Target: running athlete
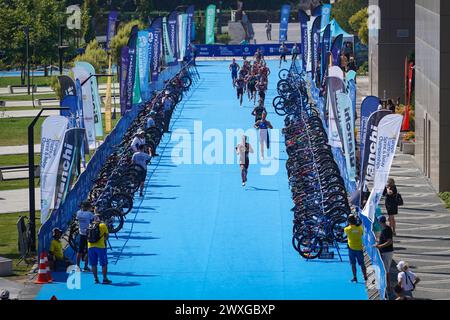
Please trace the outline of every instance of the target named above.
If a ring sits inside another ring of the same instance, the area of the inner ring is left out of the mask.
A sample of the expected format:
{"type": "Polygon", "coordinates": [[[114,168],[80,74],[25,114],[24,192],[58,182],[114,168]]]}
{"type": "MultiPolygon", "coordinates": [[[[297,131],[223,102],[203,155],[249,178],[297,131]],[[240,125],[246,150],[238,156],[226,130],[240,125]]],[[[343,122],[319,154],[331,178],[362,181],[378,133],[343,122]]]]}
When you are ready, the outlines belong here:
{"type": "Polygon", "coordinates": [[[255,123],[260,120],[262,119],[262,117],[263,113],[267,113],[266,109],[265,109],[263,101],[260,98],[258,105],[256,106],[255,107],[253,111],[252,110],[252,115],[255,116],[255,123]]]}
{"type": "Polygon", "coordinates": [[[256,89],[257,89],[259,93],[259,97],[264,103],[266,94],[267,88],[267,84],[268,86],[267,80],[263,78],[257,82],[256,89]]]}
{"type": "Polygon", "coordinates": [[[254,100],[255,103],[256,101],[256,89],[257,77],[255,73],[251,74],[249,74],[246,78],[248,97],[249,101],[254,100]]]}
{"type": "Polygon", "coordinates": [[[242,138],[242,143],[237,145],[235,149],[236,149],[236,152],[239,156],[239,162],[241,170],[242,186],[246,186],[245,185],[247,181],[247,176],[249,165],[249,153],[253,153],[254,152],[252,146],[248,143],[247,138],[247,136],[243,135],[242,138]]]}
{"type": "Polygon", "coordinates": [[[270,122],[266,119],[267,113],[263,113],[262,116],[261,120],[259,120],[255,123],[254,127],[260,130],[260,139],[261,155],[261,159],[264,159],[264,144],[268,145],[267,146],[267,149],[269,149],[269,138],[268,129],[273,129],[273,127],[270,122]]]}
{"type": "Polygon", "coordinates": [[[239,101],[240,99],[240,106],[242,106],[244,91],[245,85],[245,81],[244,77],[240,76],[239,77],[235,82],[237,93],[237,97],[239,101]]]}
{"type": "Polygon", "coordinates": [[[235,59],[232,60],[234,61],[230,64],[229,69],[231,72],[233,88],[235,85],[236,80],[238,77],[238,71],[241,69],[238,63],[237,64],[235,59]]]}

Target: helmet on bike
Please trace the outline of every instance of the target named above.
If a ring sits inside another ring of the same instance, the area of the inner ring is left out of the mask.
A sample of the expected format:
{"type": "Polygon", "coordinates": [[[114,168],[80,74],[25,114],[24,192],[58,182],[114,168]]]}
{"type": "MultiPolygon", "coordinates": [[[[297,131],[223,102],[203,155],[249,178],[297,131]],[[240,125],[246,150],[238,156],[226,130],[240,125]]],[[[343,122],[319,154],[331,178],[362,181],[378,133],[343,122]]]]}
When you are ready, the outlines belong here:
{"type": "Polygon", "coordinates": [[[8,290],[4,289],[1,291],[0,298],[2,300],[8,300],[10,295],[10,292],[8,290]]]}

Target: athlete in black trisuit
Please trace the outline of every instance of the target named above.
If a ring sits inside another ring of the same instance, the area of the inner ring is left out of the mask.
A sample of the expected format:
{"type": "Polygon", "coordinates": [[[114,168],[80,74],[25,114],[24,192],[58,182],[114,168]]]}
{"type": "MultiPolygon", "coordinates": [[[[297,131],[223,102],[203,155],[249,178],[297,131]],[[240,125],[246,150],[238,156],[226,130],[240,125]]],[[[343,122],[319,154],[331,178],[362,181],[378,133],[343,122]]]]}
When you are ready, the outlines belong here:
{"type": "Polygon", "coordinates": [[[240,99],[240,105],[241,107],[243,102],[243,98],[245,87],[245,82],[244,77],[240,75],[238,79],[236,80],[235,84],[237,92],[237,97],[239,101],[240,99]]]}

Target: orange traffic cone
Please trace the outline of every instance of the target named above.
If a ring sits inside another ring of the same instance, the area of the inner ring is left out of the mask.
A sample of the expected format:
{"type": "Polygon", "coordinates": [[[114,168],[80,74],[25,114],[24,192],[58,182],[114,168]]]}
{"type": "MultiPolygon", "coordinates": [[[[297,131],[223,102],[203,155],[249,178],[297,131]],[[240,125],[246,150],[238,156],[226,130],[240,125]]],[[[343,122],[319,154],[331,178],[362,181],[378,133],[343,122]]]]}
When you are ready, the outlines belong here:
{"type": "Polygon", "coordinates": [[[46,267],[46,271],[48,282],[53,282],[52,275],[51,277],[51,272],[49,267],[47,254],[44,252],[43,252],[45,256],[46,267]]]}
{"type": "Polygon", "coordinates": [[[42,252],[40,256],[39,263],[38,277],[36,281],[34,282],[37,284],[43,284],[48,283],[47,266],[47,260],[46,253],[44,252],[42,252]]]}
{"type": "Polygon", "coordinates": [[[50,300],[58,300],[56,296],[54,295],[53,295],[50,300]]]}

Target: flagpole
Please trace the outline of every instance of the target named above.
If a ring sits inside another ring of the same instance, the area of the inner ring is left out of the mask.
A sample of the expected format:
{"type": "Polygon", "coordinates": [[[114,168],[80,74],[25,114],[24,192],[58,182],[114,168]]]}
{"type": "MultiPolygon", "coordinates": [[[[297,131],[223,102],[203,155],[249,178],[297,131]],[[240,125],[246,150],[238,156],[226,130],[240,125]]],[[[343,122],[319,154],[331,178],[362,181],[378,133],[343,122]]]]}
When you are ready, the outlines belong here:
{"type": "MultiPolygon", "coordinates": [[[[105,113],[105,129],[106,133],[108,133],[112,130],[111,115],[111,77],[108,77],[107,82],[106,94],[105,113]]],[[[108,65],[108,74],[112,74],[112,56],[110,52],[108,50],[108,56],[109,60],[108,65]]]]}

